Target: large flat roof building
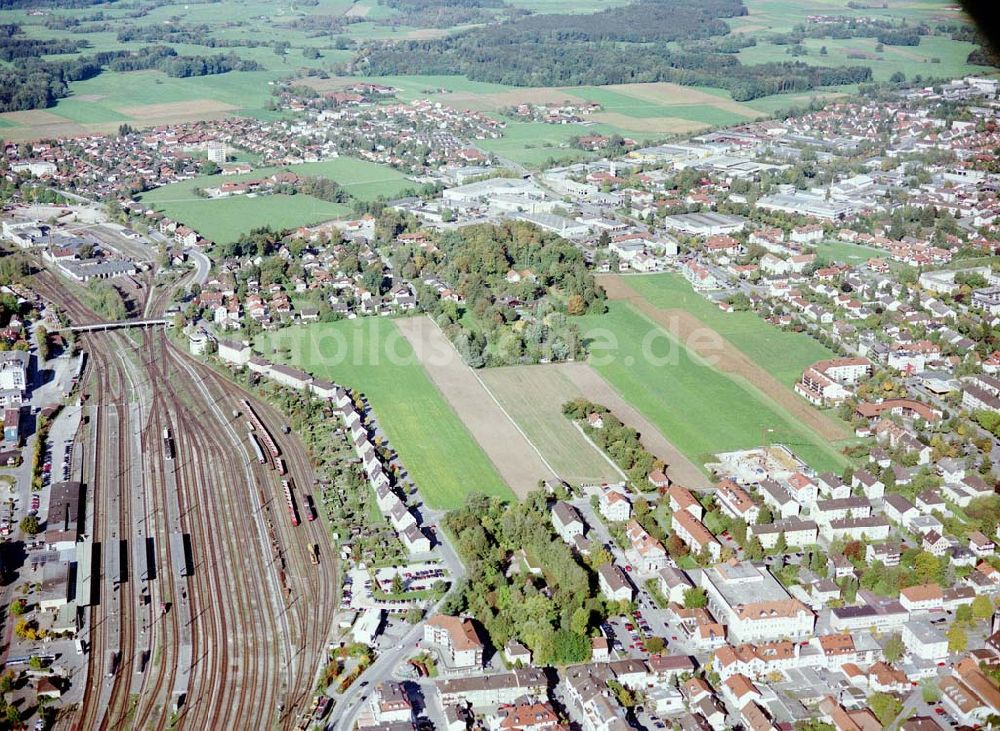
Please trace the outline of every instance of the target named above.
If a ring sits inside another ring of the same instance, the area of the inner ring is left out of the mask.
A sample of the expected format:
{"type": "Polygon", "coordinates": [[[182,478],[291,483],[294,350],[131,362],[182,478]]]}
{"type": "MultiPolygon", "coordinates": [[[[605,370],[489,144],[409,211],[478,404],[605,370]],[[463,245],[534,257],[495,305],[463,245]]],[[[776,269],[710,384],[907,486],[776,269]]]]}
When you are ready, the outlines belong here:
{"type": "Polygon", "coordinates": [[[51,491],[47,521],[47,530],[45,534],[45,542],[57,550],[63,550],[73,547],[80,535],[81,519],[83,515],[83,489],[80,482],[62,482],[53,484],[51,491]]]}
{"type": "Polygon", "coordinates": [[[806,605],[791,596],[765,566],[746,561],[733,560],[704,569],[701,574],[701,584],[708,596],[710,610],[727,628],[729,642],[755,642],[765,640],[792,639],[812,636],[816,617],[806,605]]]}

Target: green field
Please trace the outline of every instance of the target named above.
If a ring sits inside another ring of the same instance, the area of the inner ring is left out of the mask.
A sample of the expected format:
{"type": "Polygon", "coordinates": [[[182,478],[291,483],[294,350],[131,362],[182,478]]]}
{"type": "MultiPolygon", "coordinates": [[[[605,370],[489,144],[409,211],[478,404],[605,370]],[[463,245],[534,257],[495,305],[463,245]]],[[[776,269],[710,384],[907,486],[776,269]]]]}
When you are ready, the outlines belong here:
{"type": "Polygon", "coordinates": [[[535,447],[560,476],[573,484],[608,482],[623,479],[622,475],[563,413],[562,408],[564,404],[583,395],[575,385],[556,368],[541,365],[482,369],[479,374],[481,380],[535,447]]]}
{"type": "Polygon", "coordinates": [[[160,203],[152,201],[148,202],[171,218],[192,228],[201,235],[217,243],[225,243],[237,240],[240,235],[265,226],[278,230],[316,224],[349,214],[351,209],[345,205],[323,201],[307,195],[275,195],[249,196],[245,195],[213,200],[197,198],[160,203]]]}
{"type": "Polygon", "coordinates": [[[782,330],[766,322],[753,312],[740,312],[726,313],[694,291],[680,274],[670,274],[627,276],[627,283],[648,302],[662,309],[682,309],[692,314],[722,336],[776,378],[790,387],[797,381],[806,367],[819,360],[835,357],[835,353],[821,345],[808,335],[782,330]]]}
{"type": "Polygon", "coordinates": [[[841,470],[848,462],[836,449],[799,423],[780,407],[748,384],[724,374],[704,363],[663,330],[625,303],[611,302],[608,314],[583,316],[577,320],[591,348],[590,364],[628,401],[656,426],[666,438],[695,463],[701,465],[720,452],[759,446],[765,441],[785,444],[817,470],[841,470]]]}
{"type": "Polygon", "coordinates": [[[467,494],[477,491],[511,500],[513,495],[478,444],[433,384],[418,361],[408,341],[400,334],[391,320],[380,318],[365,318],[355,320],[296,327],[257,337],[257,348],[269,358],[293,364],[321,378],[332,380],[363,393],[374,408],[378,421],[429,505],[437,509],[452,509],[460,506],[467,494]]]}
{"type": "Polygon", "coordinates": [[[217,242],[230,241],[254,228],[269,225],[275,228],[295,228],[350,214],[349,206],[323,201],[307,195],[284,195],[238,196],[216,199],[208,199],[197,196],[194,189],[211,187],[227,182],[264,178],[282,170],[290,170],[301,176],[321,176],[333,179],[354,196],[367,202],[380,196],[391,197],[415,185],[399,172],[389,167],[346,157],[315,163],[306,163],[289,168],[263,167],[245,175],[233,176],[205,176],[172,184],[143,194],[142,200],[165,214],[194,228],[203,235],[217,242]]]}
{"type": "Polygon", "coordinates": [[[887,258],[888,252],[877,248],[840,241],[828,240],[809,245],[815,249],[818,258],[828,262],[855,264],[863,263],[872,258],[887,258]]]}

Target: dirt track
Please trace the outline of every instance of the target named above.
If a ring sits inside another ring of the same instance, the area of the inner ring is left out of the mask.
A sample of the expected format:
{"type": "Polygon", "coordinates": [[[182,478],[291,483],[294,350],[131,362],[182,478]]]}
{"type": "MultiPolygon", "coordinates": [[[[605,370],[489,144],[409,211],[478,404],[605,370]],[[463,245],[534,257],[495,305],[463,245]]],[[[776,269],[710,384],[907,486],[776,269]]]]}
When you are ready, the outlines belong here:
{"type": "Polygon", "coordinates": [[[784,409],[793,417],[827,441],[845,440],[851,436],[845,429],[828,418],[754,362],[720,335],[709,345],[703,335],[710,327],[686,311],[679,309],[660,309],[646,300],[630,287],[626,279],[619,275],[600,275],[598,281],[607,293],[609,299],[627,302],[672,334],[691,351],[715,364],[719,370],[743,378],[784,409]]]}
{"type": "Polygon", "coordinates": [[[424,316],[397,320],[395,325],[409,341],[432,381],[491,460],[504,480],[520,499],[536,488],[539,479],[551,479],[556,474],[543,460],[527,438],[523,435],[482,384],[473,370],[464,364],[450,342],[429,318],[424,316]]]}
{"type": "Polygon", "coordinates": [[[589,400],[607,407],[624,424],[639,432],[642,444],[655,456],[667,463],[667,473],[671,480],[692,489],[706,489],[712,486],[705,474],[692,462],[680,452],[661,434],[659,430],[636,409],[623,399],[621,395],[591,367],[584,363],[566,363],[552,366],[561,369],[563,373],[589,400]]]}

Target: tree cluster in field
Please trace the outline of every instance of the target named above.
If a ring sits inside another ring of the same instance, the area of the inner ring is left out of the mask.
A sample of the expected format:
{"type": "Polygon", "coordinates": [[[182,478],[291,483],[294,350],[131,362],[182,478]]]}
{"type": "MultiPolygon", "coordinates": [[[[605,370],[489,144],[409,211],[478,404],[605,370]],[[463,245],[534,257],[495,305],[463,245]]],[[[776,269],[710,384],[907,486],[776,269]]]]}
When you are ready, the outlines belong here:
{"type": "Polygon", "coordinates": [[[681,0],[671,3],[642,0],[631,5],[586,15],[534,15],[433,40],[371,43],[361,50],[353,66],[375,75],[410,74],[463,74],[474,80],[521,86],[557,86],[651,82],[669,82],[726,88],[738,102],[778,93],[801,92],[824,86],[861,83],[871,80],[870,67],[825,67],[790,61],[744,66],[733,52],[737,42],[722,49],[686,51],[668,48],[669,41],[695,42],[730,33],[723,19],[745,14],[746,10],[739,0],[681,0]]]}
{"type": "Polygon", "coordinates": [[[400,246],[394,253],[394,265],[404,278],[415,283],[418,299],[454,343],[467,364],[477,367],[566,360],[575,357],[580,347],[579,328],[568,316],[605,310],[604,292],[597,286],[579,250],[564,239],[527,222],[507,221],[497,225],[481,224],[444,232],[436,242],[436,251],[427,251],[417,246],[400,246]],[[438,290],[424,282],[435,278],[447,284],[465,299],[464,305],[442,298],[438,290]],[[508,272],[518,272],[518,281],[508,281],[508,272]]]}
{"type": "Polygon", "coordinates": [[[553,533],[549,506],[543,493],[534,491],[522,503],[507,503],[478,494],[470,495],[464,507],[448,514],[444,522],[468,571],[468,578],[448,599],[442,611],[452,614],[468,612],[482,624],[495,647],[501,648],[511,639],[517,639],[532,651],[536,663],[542,665],[562,665],[589,660],[591,650],[590,635],[609,612],[621,609],[616,602],[610,608],[596,590],[596,577],[590,569],[578,562],[571,549],[553,533]],[[543,567],[541,576],[530,573],[521,558],[522,550],[533,565],[543,567]]]}
{"type": "Polygon", "coordinates": [[[801,24],[788,33],[774,34],[768,37],[769,41],[778,45],[793,45],[801,43],[805,38],[829,38],[833,39],[872,38],[885,45],[904,46],[916,46],[920,44],[920,37],[930,34],[930,29],[923,25],[913,26],[893,22],[887,19],[878,19],[866,18],[863,22],[852,18],[845,18],[840,22],[801,24]]]}
{"type": "Polygon", "coordinates": [[[257,71],[262,67],[255,61],[242,59],[234,53],[205,56],[181,56],[171,47],[159,45],[145,48],[135,52],[114,52],[96,55],[100,61],[106,59],[106,67],[112,71],[158,70],[172,77],[182,78],[227,73],[233,71],[257,71]]]}
{"type": "MultiPolygon", "coordinates": [[[[0,38],[0,59],[9,62],[19,59],[39,57],[45,55],[75,53],[88,45],[87,41],[64,39],[32,39],[3,34],[0,38]]],[[[13,26],[4,26],[5,31],[13,26]]]]}
{"type": "Polygon", "coordinates": [[[102,26],[91,26],[86,29],[87,33],[104,31],[117,33],[118,42],[177,43],[206,46],[212,48],[237,47],[254,48],[266,45],[266,41],[251,39],[224,39],[217,36],[209,26],[203,24],[189,25],[178,23],[160,23],[145,25],[129,25],[122,28],[119,22],[112,21],[102,26]]]}
{"type": "Polygon", "coordinates": [[[563,414],[580,424],[587,436],[606,452],[619,467],[627,473],[634,485],[641,489],[648,489],[653,487],[647,478],[651,472],[666,469],[663,461],[658,459],[642,445],[639,433],[634,429],[623,424],[608,408],[579,397],[563,405],[563,414]],[[599,414],[603,423],[601,428],[592,427],[586,420],[589,414],[599,414]]]}
{"type": "Polygon", "coordinates": [[[390,20],[395,25],[423,28],[445,28],[463,25],[484,24],[503,18],[508,19],[529,14],[527,10],[514,7],[500,0],[380,0],[382,4],[397,11],[390,20]]]}
{"type": "Polygon", "coordinates": [[[69,60],[44,60],[46,54],[75,52],[82,47],[81,42],[52,40],[38,41],[18,38],[16,26],[6,25],[0,36],[0,58],[13,64],[9,67],[0,70],[0,112],[15,111],[49,107],[68,94],[68,83],[93,78],[106,69],[112,71],[158,70],[172,77],[186,77],[219,74],[234,71],[255,71],[261,68],[257,61],[240,59],[235,53],[206,56],[180,56],[174,49],[167,46],[153,46],[134,51],[106,51],[69,60]]]}
{"type": "Polygon", "coordinates": [[[308,176],[299,178],[295,183],[285,184],[277,184],[272,187],[272,193],[293,195],[297,193],[314,197],[327,202],[347,203],[351,201],[351,195],[335,181],[321,176],[308,176]]]}

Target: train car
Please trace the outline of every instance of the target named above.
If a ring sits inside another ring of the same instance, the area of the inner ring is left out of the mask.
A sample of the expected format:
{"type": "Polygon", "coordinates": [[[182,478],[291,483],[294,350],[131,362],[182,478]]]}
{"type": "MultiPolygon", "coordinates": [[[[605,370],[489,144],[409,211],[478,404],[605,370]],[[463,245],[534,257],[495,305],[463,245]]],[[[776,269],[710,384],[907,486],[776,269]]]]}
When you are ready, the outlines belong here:
{"type": "Polygon", "coordinates": [[[269,431],[257,414],[248,400],[243,399],[242,402],[249,420],[253,425],[258,433],[264,448],[273,458],[279,457],[281,453],[269,431]]]}
{"type": "Polygon", "coordinates": [[[311,494],[305,494],[304,497],[306,517],[308,521],[314,521],[317,517],[317,513],[314,500],[311,494]]]}
{"type": "Polygon", "coordinates": [[[282,458],[279,457],[275,459],[275,467],[279,475],[285,475],[287,472],[285,464],[282,458]]]}
{"type": "Polygon", "coordinates": [[[76,386],[79,382],[82,375],[83,370],[85,366],[86,354],[85,352],[81,352],[79,360],[72,379],[72,386],[76,386]]]}
{"type": "Polygon", "coordinates": [[[154,536],[148,536],[143,540],[144,561],[142,574],[140,578],[144,581],[151,581],[156,579],[157,570],[156,567],[156,549],[154,536]]]}
{"type": "Polygon", "coordinates": [[[282,482],[291,524],[294,527],[300,524],[299,514],[289,482],[286,480],[282,482]]]}
{"type": "Polygon", "coordinates": [[[310,543],[308,546],[308,552],[310,560],[313,565],[319,565],[319,552],[318,545],[314,543],[310,543]]]}
{"type": "Polygon", "coordinates": [[[248,432],[248,437],[253,453],[259,464],[263,465],[267,461],[263,452],[253,432],[248,432]]]}
{"type": "Polygon", "coordinates": [[[184,578],[190,576],[192,572],[189,557],[189,549],[186,535],[179,532],[172,532],[170,535],[170,548],[171,560],[174,570],[175,575],[179,578],[184,578]]]}
{"type": "Polygon", "coordinates": [[[110,580],[114,589],[116,589],[123,583],[127,581],[126,571],[125,546],[125,541],[121,540],[113,540],[108,542],[107,547],[107,562],[106,575],[110,580]]]}
{"type": "Polygon", "coordinates": [[[174,448],[174,442],[169,428],[163,428],[163,439],[165,454],[167,460],[173,460],[175,455],[174,448]]]}
{"type": "Polygon", "coordinates": [[[109,678],[114,676],[117,673],[120,654],[118,650],[109,650],[107,657],[107,664],[108,670],[106,674],[109,678]]]}

